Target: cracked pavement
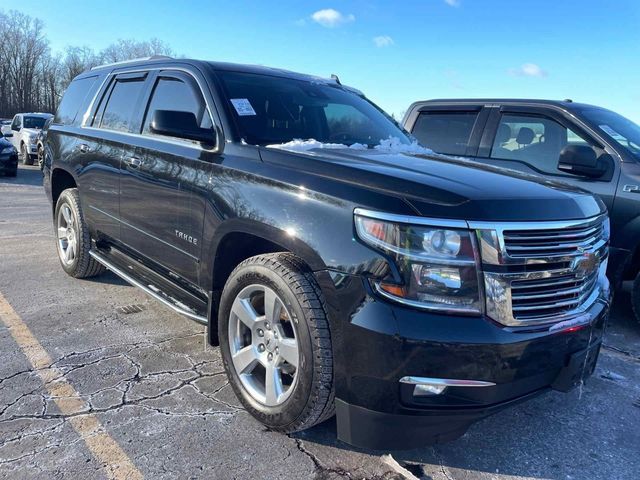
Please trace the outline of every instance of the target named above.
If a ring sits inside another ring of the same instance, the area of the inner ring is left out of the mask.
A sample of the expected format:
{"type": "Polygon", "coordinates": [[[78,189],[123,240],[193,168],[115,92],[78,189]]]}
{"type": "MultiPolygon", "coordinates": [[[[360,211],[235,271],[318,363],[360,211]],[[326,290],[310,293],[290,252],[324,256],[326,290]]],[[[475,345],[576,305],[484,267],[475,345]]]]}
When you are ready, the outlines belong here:
{"type": "Polygon", "coordinates": [[[70,417],[93,414],[146,478],[206,478],[385,479],[416,478],[437,480],[460,479],[637,479],[640,466],[640,327],[631,316],[628,293],[618,295],[596,373],[581,390],[565,394],[551,392],[477,423],[459,441],[402,452],[386,452],[355,449],[336,441],[334,420],[289,437],[266,429],[243,410],[226,380],[218,349],[206,346],[203,327],[161,306],[110,273],[92,280],[75,280],[64,274],[57,261],[49,206],[41,186],[41,176],[36,167],[21,167],[17,179],[0,177],[0,290],[54,361],[53,365],[80,395],[84,406],[72,414],[63,414],[53,398],[5,326],[0,322],[0,478],[108,478],[108,472],[70,423],[70,417]]]}

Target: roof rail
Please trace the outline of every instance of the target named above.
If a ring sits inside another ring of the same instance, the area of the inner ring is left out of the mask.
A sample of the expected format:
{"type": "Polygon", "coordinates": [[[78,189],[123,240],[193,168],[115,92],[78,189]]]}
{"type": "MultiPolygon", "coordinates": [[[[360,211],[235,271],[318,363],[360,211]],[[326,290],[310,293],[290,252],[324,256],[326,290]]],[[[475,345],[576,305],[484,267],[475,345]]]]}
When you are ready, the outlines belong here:
{"type": "Polygon", "coordinates": [[[169,59],[173,59],[173,57],[162,55],[153,55],[153,56],[137,58],[127,60],[123,61],[109,63],[96,66],[92,67],[91,70],[99,69],[101,68],[120,65],[124,65],[137,62],[144,61],[154,60],[169,59]]]}

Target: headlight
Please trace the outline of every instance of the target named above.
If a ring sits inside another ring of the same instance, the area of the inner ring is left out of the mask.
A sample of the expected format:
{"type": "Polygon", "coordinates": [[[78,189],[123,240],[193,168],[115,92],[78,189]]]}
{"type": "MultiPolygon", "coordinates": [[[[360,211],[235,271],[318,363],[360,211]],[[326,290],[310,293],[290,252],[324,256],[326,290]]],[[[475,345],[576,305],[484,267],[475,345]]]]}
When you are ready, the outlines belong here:
{"type": "Polygon", "coordinates": [[[8,154],[13,153],[15,152],[15,148],[12,146],[6,146],[8,147],[0,148],[0,154],[8,154]]]}
{"type": "Polygon", "coordinates": [[[460,228],[441,227],[436,225],[430,226],[427,219],[394,216],[356,209],[354,218],[357,236],[361,241],[389,256],[397,268],[402,282],[377,281],[374,286],[383,296],[408,305],[431,310],[471,313],[480,313],[482,306],[480,295],[477,261],[477,251],[474,237],[470,231],[460,228]]]}

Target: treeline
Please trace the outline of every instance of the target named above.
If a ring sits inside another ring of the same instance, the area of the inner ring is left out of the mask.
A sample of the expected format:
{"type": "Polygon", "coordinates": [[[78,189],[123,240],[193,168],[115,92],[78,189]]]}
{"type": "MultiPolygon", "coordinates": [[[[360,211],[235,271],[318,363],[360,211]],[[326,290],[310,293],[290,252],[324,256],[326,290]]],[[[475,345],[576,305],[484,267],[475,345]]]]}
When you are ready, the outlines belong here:
{"type": "Polygon", "coordinates": [[[73,78],[83,71],[96,65],[155,55],[173,55],[173,51],[164,43],[156,38],[148,41],[118,40],[101,51],[97,52],[87,47],[67,47],[64,52],[52,52],[44,31],[44,25],[41,20],[16,11],[0,12],[0,118],[11,118],[15,113],[35,111],[54,112],[65,90],[73,78]]]}

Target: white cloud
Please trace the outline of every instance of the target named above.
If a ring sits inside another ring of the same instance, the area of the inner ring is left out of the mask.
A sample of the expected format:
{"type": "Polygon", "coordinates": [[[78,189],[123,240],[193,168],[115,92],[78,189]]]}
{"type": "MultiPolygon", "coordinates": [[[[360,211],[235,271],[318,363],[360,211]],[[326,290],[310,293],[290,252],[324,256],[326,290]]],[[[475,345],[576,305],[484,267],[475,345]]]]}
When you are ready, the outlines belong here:
{"type": "Polygon", "coordinates": [[[380,48],[384,47],[388,47],[394,45],[395,43],[393,39],[389,36],[387,35],[383,35],[381,36],[377,36],[372,39],[375,45],[380,48]]]}
{"type": "Polygon", "coordinates": [[[542,78],[547,76],[547,72],[537,65],[532,63],[526,63],[521,66],[517,68],[513,68],[509,70],[509,73],[514,76],[519,76],[538,77],[542,78]]]}
{"type": "Polygon", "coordinates": [[[346,15],[332,8],[328,8],[317,11],[311,15],[311,19],[322,26],[327,28],[331,28],[336,27],[343,24],[348,23],[355,21],[355,16],[351,14],[346,15]]]}
{"type": "Polygon", "coordinates": [[[461,0],[445,0],[445,3],[450,6],[455,7],[459,7],[461,2],[459,1],[461,0]]]}

